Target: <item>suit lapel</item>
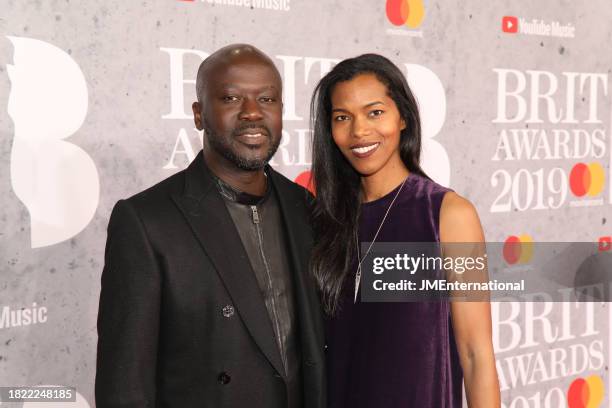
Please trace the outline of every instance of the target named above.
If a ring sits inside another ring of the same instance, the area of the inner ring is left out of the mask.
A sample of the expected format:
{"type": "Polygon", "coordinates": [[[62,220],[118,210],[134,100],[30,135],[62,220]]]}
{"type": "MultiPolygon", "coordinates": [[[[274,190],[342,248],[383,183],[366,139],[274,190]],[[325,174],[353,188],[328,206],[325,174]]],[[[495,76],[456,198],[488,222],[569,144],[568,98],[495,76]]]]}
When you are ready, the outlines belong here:
{"type": "Polygon", "coordinates": [[[201,151],[188,168],[185,175],[185,190],[183,195],[177,195],[173,198],[190,225],[196,237],[215,267],[229,294],[239,315],[256,343],[278,373],[284,376],[284,369],[276,341],[271,321],[248,257],[236,228],[221,196],[214,185],[214,181],[205,165],[201,151]]]}

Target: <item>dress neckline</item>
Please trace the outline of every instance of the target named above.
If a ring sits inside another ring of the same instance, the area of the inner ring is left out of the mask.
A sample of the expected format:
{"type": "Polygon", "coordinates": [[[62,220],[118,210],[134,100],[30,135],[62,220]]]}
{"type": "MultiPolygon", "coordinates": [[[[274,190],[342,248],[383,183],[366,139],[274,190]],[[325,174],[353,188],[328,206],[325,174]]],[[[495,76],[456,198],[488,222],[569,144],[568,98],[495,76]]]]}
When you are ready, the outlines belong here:
{"type": "Polygon", "coordinates": [[[367,202],[362,202],[360,207],[364,208],[375,207],[386,203],[393,199],[393,198],[404,182],[404,191],[408,186],[417,176],[414,172],[410,172],[406,178],[396,186],[393,190],[381,197],[377,199],[367,202]]]}

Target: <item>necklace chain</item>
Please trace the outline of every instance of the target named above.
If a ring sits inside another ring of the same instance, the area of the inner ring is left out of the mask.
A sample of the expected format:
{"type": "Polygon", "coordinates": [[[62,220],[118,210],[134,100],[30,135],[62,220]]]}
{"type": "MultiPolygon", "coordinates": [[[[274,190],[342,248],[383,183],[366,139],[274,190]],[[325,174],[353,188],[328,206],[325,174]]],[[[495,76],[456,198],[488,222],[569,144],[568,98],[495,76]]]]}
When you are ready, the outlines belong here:
{"type": "Polygon", "coordinates": [[[360,249],[358,235],[357,230],[355,233],[355,239],[357,251],[357,257],[359,261],[355,278],[354,304],[356,303],[358,294],[361,276],[361,267],[362,263],[368,255],[379,234],[390,211],[392,207],[399,195],[402,190],[404,185],[409,177],[406,177],[400,186],[398,190],[386,211],[378,228],[366,252],[362,258],[360,258],[360,249]]]}

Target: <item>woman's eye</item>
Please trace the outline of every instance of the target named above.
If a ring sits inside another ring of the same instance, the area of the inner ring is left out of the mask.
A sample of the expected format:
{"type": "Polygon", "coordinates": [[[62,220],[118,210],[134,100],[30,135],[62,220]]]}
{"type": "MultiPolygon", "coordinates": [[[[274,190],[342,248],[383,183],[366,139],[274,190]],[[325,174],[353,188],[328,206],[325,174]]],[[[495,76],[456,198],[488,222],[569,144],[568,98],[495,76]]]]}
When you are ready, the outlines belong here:
{"type": "Polygon", "coordinates": [[[334,121],[343,121],[348,120],[348,116],[346,115],[339,115],[335,117],[334,116],[334,121]]]}
{"type": "Polygon", "coordinates": [[[378,110],[374,110],[370,112],[370,115],[373,116],[379,116],[383,114],[384,112],[383,110],[377,109],[378,110]]]}

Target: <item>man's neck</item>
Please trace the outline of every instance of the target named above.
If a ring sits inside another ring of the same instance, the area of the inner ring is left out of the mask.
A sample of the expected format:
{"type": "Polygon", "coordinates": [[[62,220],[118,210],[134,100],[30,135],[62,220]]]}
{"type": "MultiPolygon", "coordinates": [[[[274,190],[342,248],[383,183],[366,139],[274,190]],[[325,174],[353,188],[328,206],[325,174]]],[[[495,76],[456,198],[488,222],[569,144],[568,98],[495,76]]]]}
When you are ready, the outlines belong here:
{"type": "Polygon", "coordinates": [[[209,149],[204,149],[204,159],[207,166],[214,175],[233,188],[233,189],[257,196],[261,196],[265,195],[267,183],[264,169],[249,171],[238,168],[237,166],[209,149]]]}

